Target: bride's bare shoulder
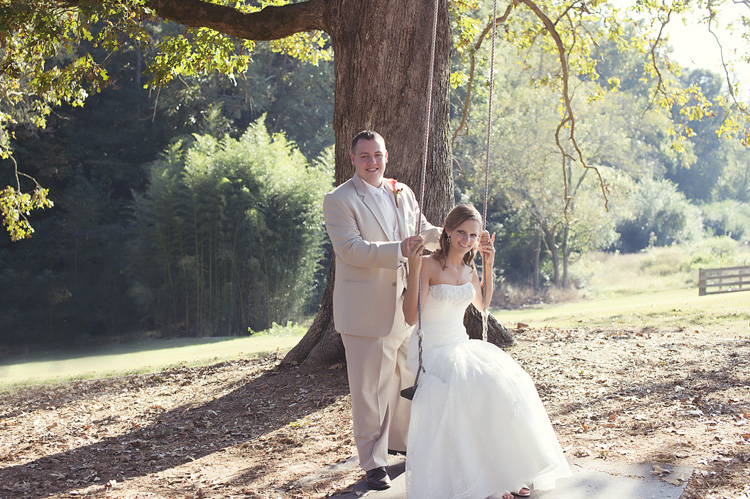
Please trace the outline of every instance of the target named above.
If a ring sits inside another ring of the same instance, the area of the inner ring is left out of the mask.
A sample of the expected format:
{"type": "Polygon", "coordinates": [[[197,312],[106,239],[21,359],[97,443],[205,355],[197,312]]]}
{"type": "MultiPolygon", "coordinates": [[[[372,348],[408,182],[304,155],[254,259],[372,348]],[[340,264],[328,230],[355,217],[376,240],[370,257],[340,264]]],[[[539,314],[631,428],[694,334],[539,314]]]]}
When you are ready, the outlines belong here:
{"type": "Polygon", "coordinates": [[[441,265],[439,261],[432,255],[428,255],[423,257],[422,269],[423,275],[427,276],[431,279],[439,274],[443,270],[441,265]]]}
{"type": "Polygon", "coordinates": [[[427,266],[433,268],[438,268],[442,269],[442,266],[440,262],[435,258],[434,254],[430,255],[425,255],[423,258],[423,266],[427,266]]]}

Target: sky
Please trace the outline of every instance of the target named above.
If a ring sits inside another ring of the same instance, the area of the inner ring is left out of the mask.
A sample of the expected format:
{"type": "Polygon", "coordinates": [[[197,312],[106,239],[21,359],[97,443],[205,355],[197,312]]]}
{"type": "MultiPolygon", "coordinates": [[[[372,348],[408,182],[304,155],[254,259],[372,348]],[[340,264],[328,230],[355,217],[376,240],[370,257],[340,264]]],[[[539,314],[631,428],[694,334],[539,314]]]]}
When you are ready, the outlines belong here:
{"type": "MultiPolygon", "coordinates": [[[[708,31],[707,25],[701,21],[699,16],[691,16],[685,25],[680,19],[672,19],[666,28],[666,32],[669,36],[669,42],[674,50],[672,56],[682,67],[704,68],[720,74],[724,78],[724,70],[721,65],[720,50],[715,38],[708,31]]],[[[725,57],[732,57],[731,51],[738,50],[740,55],[747,54],[750,47],[740,36],[721,29],[714,29],[724,48],[725,57]]],[[[719,14],[719,21],[723,24],[733,19],[738,19],[740,15],[750,16],[750,9],[743,5],[730,4],[722,7],[719,14]]],[[[750,63],[737,63],[734,68],[735,76],[746,82],[743,86],[743,95],[749,95],[750,79],[750,63]]],[[[735,60],[739,59],[734,55],[735,60]]]]}

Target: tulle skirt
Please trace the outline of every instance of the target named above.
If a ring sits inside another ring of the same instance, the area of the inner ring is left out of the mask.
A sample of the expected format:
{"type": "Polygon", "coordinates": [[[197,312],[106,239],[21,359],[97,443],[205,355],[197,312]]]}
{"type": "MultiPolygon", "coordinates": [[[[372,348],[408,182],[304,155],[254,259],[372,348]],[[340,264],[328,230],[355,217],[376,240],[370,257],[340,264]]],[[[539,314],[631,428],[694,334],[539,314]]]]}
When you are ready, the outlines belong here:
{"type": "MultiPolygon", "coordinates": [[[[447,344],[430,346],[423,349],[423,363],[427,373],[422,373],[413,403],[409,432],[406,471],[407,496],[411,499],[433,499],[484,498],[518,490],[523,486],[532,486],[537,490],[552,489],[557,478],[570,476],[570,470],[533,382],[526,372],[506,353],[494,345],[477,340],[469,340],[463,331],[453,331],[443,339],[453,338],[447,344]]],[[[416,373],[416,333],[410,346],[410,358],[416,373]]]]}

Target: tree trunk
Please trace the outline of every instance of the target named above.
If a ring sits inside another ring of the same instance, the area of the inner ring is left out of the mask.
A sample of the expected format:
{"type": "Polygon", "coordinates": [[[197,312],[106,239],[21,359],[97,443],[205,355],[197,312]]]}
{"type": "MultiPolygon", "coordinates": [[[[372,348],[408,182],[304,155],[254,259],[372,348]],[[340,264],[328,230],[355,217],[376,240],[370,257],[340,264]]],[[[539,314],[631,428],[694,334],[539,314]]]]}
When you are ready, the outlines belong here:
{"type": "Polygon", "coordinates": [[[539,295],[541,292],[540,257],[541,253],[541,231],[537,226],[535,239],[534,262],[534,275],[533,282],[535,295],[539,295]]]}
{"type": "MultiPolygon", "coordinates": [[[[489,342],[501,347],[509,347],[515,344],[515,340],[509,330],[503,326],[490,314],[488,316],[488,342],[489,342]]],[[[464,318],[464,325],[470,338],[475,339],[482,339],[483,322],[481,312],[472,305],[467,308],[464,318]]]]}
{"type": "Polygon", "coordinates": [[[394,177],[410,186],[419,197],[425,126],[430,126],[428,153],[426,194],[423,209],[428,219],[439,224],[452,206],[453,190],[448,123],[451,36],[446,0],[438,1],[439,10],[430,118],[427,118],[429,65],[433,22],[433,1],[372,0],[356,8],[345,0],[339,0],[338,21],[331,35],[335,56],[335,104],[333,117],[336,143],[336,185],[349,179],[353,173],[349,156],[351,139],[362,129],[374,129],[384,136],[389,154],[386,176],[394,177]]]}
{"type": "Polygon", "coordinates": [[[309,365],[329,365],[344,361],[344,348],[339,334],[335,332],[333,321],[332,305],[333,301],[333,284],[335,276],[335,255],[329,273],[328,284],[322,297],[319,311],[313,323],[307,333],[293,349],[283,359],[284,364],[291,365],[303,362],[309,365]]]}
{"type": "Polygon", "coordinates": [[[550,253],[553,265],[553,277],[555,286],[560,287],[561,282],[560,279],[560,258],[558,248],[556,242],[556,236],[554,229],[550,230],[543,224],[539,224],[544,234],[544,241],[550,253]]]}
{"type": "Polygon", "coordinates": [[[561,247],[563,272],[562,273],[562,285],[563,289],[569,289],[569,264],[570,250],[568,244],[569,228],[567,225],[564,227],[561,247]]]}
{"type": "MultiPolygon", "coordinates": [[[[349,179],[353,174],[349,155],[351,139],[362,129],[374,129],[384,136],[389,154],[386,176],[395,178],[411,187],[419,199],[424,141],[424,128],[429,123],[426,182],[422,207],[428,221],[440,226],[453,204],[453,188],[448,116],[451,37],[446,0],[439,0],[431,111],[427,121],[429,67],[433,20],[433,2],[394,0],[372,0],[356,6],[345,0],[331,2],[333,7],[326,15],[327,19],[337,19],[329,31],[335,53],[335,96],[334,119],[337,186],[349,179]]],[[[342,343],[334,329],[332,314],[332,291],[334,274],[332,270],[318,315],[308,333],[284,359],[284,363],[327,363],[344,360],[342,343]]],[[[494,320],[489,336],[506,345],[514,342],[508,332],[494,320]]],[[[481,336],[481,318],[478,314],[469,321],[475,325],[478,316],[481,336]]]]}

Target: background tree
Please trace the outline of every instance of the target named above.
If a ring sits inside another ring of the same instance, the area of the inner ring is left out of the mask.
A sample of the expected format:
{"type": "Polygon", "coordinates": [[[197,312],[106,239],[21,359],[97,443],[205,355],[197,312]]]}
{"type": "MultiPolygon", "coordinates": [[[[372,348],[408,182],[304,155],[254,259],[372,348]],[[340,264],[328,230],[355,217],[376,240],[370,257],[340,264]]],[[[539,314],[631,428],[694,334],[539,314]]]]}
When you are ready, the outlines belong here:
{"type": "MultiPolygon", "coordinates": [[[[502,192],[512,212],[525,214],[508,219],[534,221],[526,231],[537,232],[538,236],[521,235],[525,240],[525,256],[538,254],[535,241],[544,245],[551,260],[552,281],[555,286],[568,288],[569,282],[568,267],[571,255],[577,252],[608,247],[615,241],[614,218],[605,216],[606,209],[598,176],[579,162],[568,161],[564,170],[565,182],[561,182],[559,152],[555,144],[555,134],[561,122],[556,108],[544,104],[556,98],[554,91],[529,79],[528,73],[519,67],[519,56],[513,57],[513,49],[508,49],[497,63],[496,76],[500,84],[491,134],[490,169],[492,192],[502,192]],[[567,199],[563,191],[564,184],[568,186],[567,199]]],[[[589,165],[597,165],[603,173],[607,164],[618,164],[628,153],[630,127],[624,126],[633,113],[626,111],[628,98],[615,93],[602,96],[593,95],[597,88],[589,82],[579,81],[573,84],[573,95],[580,122],[577,132],[579,142],[589,165]]],[[[473,128],[456,149],[463,152],[460,160],[467,177],[461,184],[474,193],[479,191],[484,178],[479,160],[483,159],[481,131],[473,128]]],[[[541,73],[554,68],[553,62],[545,59],[544,53],[537,53],[541,73]]],[[[533,275],[539,275],[539,261],[535,258],[524,265],[510,265],[515,271],[533,264],[533,275]]],[[[516,245],[507,240],[510,233],[502,231],[501,239],[506,244],[516,245]]],[[[607,184],[613,179],[615,170],[611,170],[607,184]]],[[[626,163],[632,169],[632,160],[626,163]]],[[[610,201],[614,208],[615,200],[610,201]]]]}
{"type": "MultiPolygon", "coordinates": [[[[0,343],[18,347],[26,344],[60,346],[119,341],[157,323],[133,300],[126,250],[134,235],[132,209],[133,193],[143,193],[148,184],[150,165],[171,143],[181,141],[187,150],[194,140],[193,134],[207,134],[220,138],[228,132],[235,138],[262,113],[268,112],[271,131],[296,123],[306,99],[315,101],[315,107],[306,107],[306,128],[298,127],[291,137],[306,157],[315,158],[321,147],[333,145],[330,117],[332,110],[332,66],[323,60],[317,66],[299,61],[259,44],[246,71],[233,80],[222,75],[183,75],[153,92],[137,83],[138,51],[143,71],[158,55],[154,44],[137,51],[132,44],[124,44],[116,55],[108,59],[105,68],[112,84],[88,98],[84,107],[60,106],[48,117],[45,129],[15,126],[14,156],[39,182],[53,190],[56,207],[37,216],[35,237],[14,243],[0,242],[4,286],[0,290],[3,311],[0,321],[0,343]],[[305,93],[288,92],[304,85],[305,93]]],[[[185,32],[185,28],[172,22],[145,26],[153,39],[185,32]]],[[[186,334],[182,319],[183,328],[174,324],[161,330],[162,334],[186,334]]],[[[317,275],[315,289],[325,287],[325,276],[317,275]]],[[[12,169],[0,168],[0,179],[12,174],[12,169]]],[[[99,56],[106,53],[90,46],[84,49],[99,56]]],[[[306,313],[316,304],[309,300],[306,313]]],[[[304,169],[305,160],[295,165],[304,169]]]]}
{"type": "Polygon", "coordinates": [[[136,199],[135,209],[137,234],[132,241],[130,273],[133,280],[132,292],[142,310],[142,317],[161,327],[176,327],[206,335],[234,336],[268,328],[275,322],[300,319],[311,293],[323,242],[322,214],[319,207],[331,183],[332,166],[307,167],[305,159],[279,133],[270,138],[261,119],[236,140],[227,136],[220,141],[210,136],[198,136],[191,147],[185,150],[180,143],[174,145],[164,159],[152,165],[148,191],[136,199]]]}
{"type": "Polygon", "coordinates": [[[750,202],[750,150],[741,146],[735,142],[726,141],[723,145],[724,149],[729,149],[720,178],[718,178],[712,194],[712,198],[718,201],[730,199],[746,203],[750,202]]]}
{"type": "Polygon", "coordinates": [[[690,204],[683,193],[679,192],[674,184],[668,180],[656,180],[646,177],[639,182],[631,199],[634,218],[621,221],[616,230],[621,234],[619,249],[626,252],[635,252],[650,246],[663,246],[695,240],[700,236],[703,228],[700,209],[690,204]]]}
{"type": "MultiPolygon", "coordinates": [[[[688,139],[691,154],[688,161],[675,163],[664,173],[666,178],[679,185],[681,191],[690,199],[700,201],[709,201],[715,186],[727,161],[726,150],[721,147],[722,138],[718,136],[716,132],[726,117],[725,112],[718,106],[708,114],[698,119],[692,119],[682,114],[682,110],[698,103],[692,99],[683,106],[676,104],[672,112],[691,130],[688,139]]],[[[722,80],[718,75],[705,70],[685,71],[681,79],[681,84],[686,88],[698,88],[703,98],[713,101],[721,100],[722,80]]]]}

